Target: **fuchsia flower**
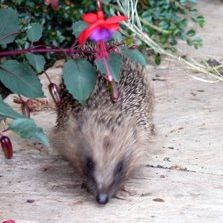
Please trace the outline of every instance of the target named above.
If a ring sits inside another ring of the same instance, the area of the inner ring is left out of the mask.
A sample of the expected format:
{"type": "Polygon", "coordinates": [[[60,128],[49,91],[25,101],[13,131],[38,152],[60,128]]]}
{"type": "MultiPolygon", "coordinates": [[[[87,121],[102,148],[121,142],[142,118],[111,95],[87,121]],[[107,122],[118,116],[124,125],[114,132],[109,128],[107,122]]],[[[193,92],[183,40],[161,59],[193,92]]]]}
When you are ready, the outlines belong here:
{"type": "Polygon", "coordinates": [[[87,13],[83,15],[83,19],[89,26],[81,32],[78,38],[80,46],[81,45],[82,45],[89,39],[95,42],[96,42],[96,47],[95,51],[97,60],[102,60],[105,68],[107,79],[111,84],[112,90],[112,100],[116,103],[119,99],[119,91],[117,87],[109,69],[108,60],[109,62],[109,53],[107,48],[106,41],[110,40],[112,37],[113,33],[117,31],[119,28],[119,22],[128,20],[127,19],[127,17],[123,16],[113,16],[107,19],[105,19],[103,11],[101,9],[101,4],[99,4],[99,8],[97,12],[98,13],[87,13]]]}
{"type": "Polygon", "coordinates": [[[80,33],[79,38],[79,42],[81,45],[85,43],[86,42],[88,38],[96,42],[103,41],[107,41],[111,39],[114,32],[118,30],[119,26],[119,22],[128,20],[127,19],[127,17],[123,16],[113,16],[107,19],[104,18],[104,14],[103,11],[99,11],[96,13],[87,13],[83,15],[83,20],[90,25],[80,33]]]}

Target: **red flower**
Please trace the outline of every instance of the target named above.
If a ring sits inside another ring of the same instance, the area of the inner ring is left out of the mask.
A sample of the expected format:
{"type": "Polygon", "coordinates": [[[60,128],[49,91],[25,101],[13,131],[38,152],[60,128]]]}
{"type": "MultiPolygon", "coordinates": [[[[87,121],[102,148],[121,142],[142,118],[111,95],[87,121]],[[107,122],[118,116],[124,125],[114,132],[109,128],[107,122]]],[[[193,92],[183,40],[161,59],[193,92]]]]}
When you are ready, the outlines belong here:
{"type": "Polygon", "coordinates": [[[104,14],[101,10],[96,13],[88,13],[83,15],[83,20],[90,25],[80,33],[79,38],[79,44],[83,44],[88,40],[86,39],[90,38],[96,42],[102,40],[106,41],[107,40],[111,37],[113,32],[117,31],[119,27],[119,22],[128,20],[127,19],[127,17],[123,16],[113,16],[107,19],[104,18],[104,14]]]}

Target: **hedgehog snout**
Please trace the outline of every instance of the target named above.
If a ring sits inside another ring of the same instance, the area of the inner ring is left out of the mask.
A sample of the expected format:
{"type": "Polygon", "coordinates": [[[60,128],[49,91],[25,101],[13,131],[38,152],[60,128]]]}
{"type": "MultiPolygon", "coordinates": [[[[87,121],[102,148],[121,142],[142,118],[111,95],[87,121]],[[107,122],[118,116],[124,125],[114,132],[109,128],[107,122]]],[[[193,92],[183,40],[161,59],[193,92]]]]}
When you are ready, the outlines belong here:
{"type": "Polygon", "coordinates": [[[109,197],[108,194],[101,192],[99,192],[96,197],[96,200],[99,204],[104,205],[109,201],[109,197]]]}

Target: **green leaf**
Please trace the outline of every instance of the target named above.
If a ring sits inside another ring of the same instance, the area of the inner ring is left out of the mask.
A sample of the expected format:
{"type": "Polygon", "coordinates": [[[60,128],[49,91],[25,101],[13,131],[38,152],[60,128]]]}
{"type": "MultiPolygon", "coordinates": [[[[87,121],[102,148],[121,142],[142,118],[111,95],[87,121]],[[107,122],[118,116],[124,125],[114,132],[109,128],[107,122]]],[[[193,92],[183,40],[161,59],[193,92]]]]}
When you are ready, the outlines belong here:
{"type": "Polygon", "coordinates": [[[31,42],[35,42],[39,40],[42,36],[43,27],[42,26],[40,23],[31,23],[31,26],[27,31],[28,38],[31,42]]]}
{"type": "Polygon", "coordinates": [[[166,44],[169,36],[165,34],[162,34],[160,37],[160,41],[162,44],[166,44]]]}
{"type": "Polygon", "coordinates": [[[189,0],[190,3],[195,4],[197,3],[197,0],[189,0]]]}
{"type": "Polygon", "coordinates": [[[15,60],[8,60],[6,61],[0,65],[0,79],[6,87],[10,89],[12,92],[23,95],[27,97],[32,98],[42,97],[44,96],[39,79],[38,78],[34,71],[27,65],[26,64],[20,63],[15,60]]]}
{"type": "Polygon", "coordinates": [[[86,23],[83,21],[76,21],[78,22],[74,22],[72,25],[72,32],[73,30],[72,34],[76,37],[78,37],[81,31],[82,31],[87,27],[87,23],[86,23]]]}
{"type": "Polygon", "coordinates": [[[1,9],[0,10],[0,44],[7,44],[13,42],[15,38],[18,33],[19,29],[18,16],[16,11],[10,8],[3,8],[1,9]]]}
{"type": "Polygon", "coordinates": [[[180,0],[180,2],[182,5],[186,5],[187,1],[188,0],[180,0]]]}
{"type": "Polygon", "coordinates": [[[196,33],[194,29],[190,29],[187,33],[187,34],[189,37],[193,37],[195,34],[196,33]]]}
{"type": "Polygon", "coordinates": [[[139,63],[144,66],[147,64],[146,61],[146,60],[143,54],[137,49],[130,49],[126,47],[122,47],[121,50],[122,48],[122,54],[127,57],[131,59],[133,61],[139,63]]]}
{"type": "Polygon", "coordinates": [[[15,111],[7,104],[1,99],[0,100],[0,120],[2,117],[2,119],[6,118],[10,118],[14,119],[18,118],[22,118],[25,117],[21,114],[15,111]]]}
{"type": "Polygon", "coordinates": [[[107,4],[111,2],[111,0],[103,0],[103,2],[107,4]]]}
{"type": "Polygon", "coordinates": [[[68,90],[72,95],[75,99],[76,99],[82,104],[87,100],[91,93],[95,85],[96,81],[96,70],[87,60],[83,59],[78,59],[74,60],[69,60],[65,63],[63,71],[64,81],[64,82],[68,90]]]}
{"type": "Polygon", "coordinates": [[[116,41],[121,42],[123,39],[123,37],[121,33],[119,32],[115,32],[113,35],[112,39],[116,41]]]}
{"type": "Polygon", "coordinates": [[[25,139],[29,139],[33,141],[38,141],[47,146],[49,145],[48,139],[47,138],[42,129],[42,128],[37,127],[35,123],[32,119],[26,118],[20,118],[13,120],[9,125],[9,129],[10,129],[21,136],[21,137],[25,139]]]}
{"type": "Polygon", "coordinates": [[[192,46],[193,45],[193,41],[190,39],[188,37],[186,41],[189,46],[192,46]]]}
{"type": "Polygon", "coordinates": [[[197,18],[196,19],[200,27],[203,28],[205,23],[205,21],[204,16],[197,16],[197,18]]]}
{"type": "MultiPolygon", "coordinates": [[[[109,60],[107,61],[109,70],[112,76],[116,82],[118,82],[120,78],[120,74],[122,63],[122,56],[114,53],[110,53],[109,56],[109,60]]],[[[103,59],[95,60],[97,68],[101,73],[106,75],[106,71],[103,59]]]]}
{"type": "Polygon", "coordinates": [[[199,37],[197,37],[193,39],[193,44],[195,48],[196,49],[197,49],[203,45],[203,42],[201,38],[199,37]]]}
{"type": "Polygon", "coordinates": [[[45,64],[46,62],[44,56],[40,55],[36,55],[31,53],[27,53],[26,56],[26,57],[29,62],[38,73],[42,72],[44,69],[45,64]]]}
{"type": "Polygon", "coordinates": [[[133,36],[127,36],[124,40],[125,45],[130,46],[134,45],[135,43],[135,38],[134,40],[133,36]]]}
{"type": "Polygon", "coordinates": [[[155,55],[155,61],[156,65],[160,65],[161,63],[161,55],[159,53],[155,55]]]}

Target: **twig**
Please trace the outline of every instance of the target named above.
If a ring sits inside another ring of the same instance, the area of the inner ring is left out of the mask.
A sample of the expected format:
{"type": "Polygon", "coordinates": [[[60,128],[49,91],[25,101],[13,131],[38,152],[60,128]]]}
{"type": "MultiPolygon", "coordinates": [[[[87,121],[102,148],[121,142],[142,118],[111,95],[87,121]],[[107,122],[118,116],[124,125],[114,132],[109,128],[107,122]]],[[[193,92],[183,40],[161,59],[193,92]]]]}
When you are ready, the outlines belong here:
{"type": "MultiPolygon", "coordinates": [[[[116,0],[118,7],[113,8],[124,14],[128,15],[129,20],[127,22],[123,22],[124,25],[132,32],[143,42],[153,50],[154,50],[154,52],[162,54],[174,59],[175,60],[186,65],[190,69],[194,70],[209,76],[213,78],[218,81],[223,81],[223,75],[218,71],[219,67],[210,67],[208,64],[204,65],[196,61],[192,58],[188,58],[186,59],[181,56],[172,53],[166,50],[160,45],[152,39],[150,38],[148,34],[143,31],[142,26],[138,24],[141,21],[139,16],[136,11],[137,11],[137,0],[116,0]],[[127,3],[130,5],[134,5],[134,7],[125,8],[127,3]]],[[[205,80],[209,82],[211,80],[205,80]]]]}

